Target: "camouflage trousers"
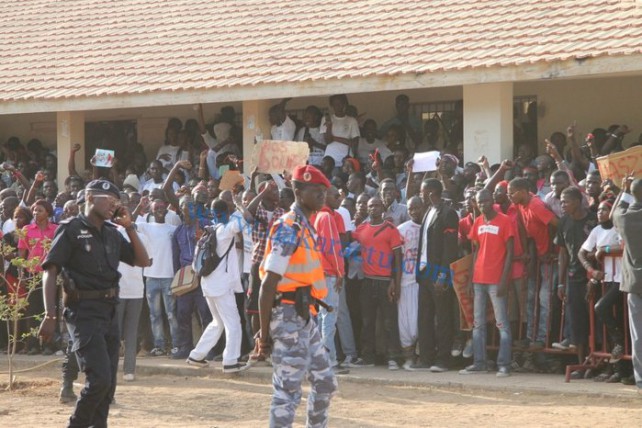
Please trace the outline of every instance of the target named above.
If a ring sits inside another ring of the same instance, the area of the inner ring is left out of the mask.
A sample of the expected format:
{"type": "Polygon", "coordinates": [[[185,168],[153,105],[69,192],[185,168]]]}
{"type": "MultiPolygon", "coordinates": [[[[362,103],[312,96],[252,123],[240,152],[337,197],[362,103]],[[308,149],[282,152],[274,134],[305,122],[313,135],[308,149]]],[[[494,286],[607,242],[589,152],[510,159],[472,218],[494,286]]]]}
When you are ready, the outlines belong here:
{"type": "Polygon", "coordinates": [[[303,380],[306,376],[311,384],[311,388],[307,402],[307,427],[326,427],[328,423],[328,411],[331,397],[337,388],[337,382],[330,364],[328,352],[323,346],[321,335],[315,320],[312,318],[307,322],[297,315],[293,305],[280,305],[273,309],[270,327],[271,336],[274,342],[272,350],[273,380],[274,391],[270,411],[270,427],[292,427],[296,409],[301,401],[303,380]]]}

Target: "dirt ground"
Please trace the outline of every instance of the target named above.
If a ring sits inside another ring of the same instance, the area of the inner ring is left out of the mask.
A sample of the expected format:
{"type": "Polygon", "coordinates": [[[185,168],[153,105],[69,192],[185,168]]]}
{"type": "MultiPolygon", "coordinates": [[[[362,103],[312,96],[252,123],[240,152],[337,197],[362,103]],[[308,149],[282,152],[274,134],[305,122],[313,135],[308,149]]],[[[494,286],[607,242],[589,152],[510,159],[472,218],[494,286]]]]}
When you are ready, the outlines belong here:
{"type": "MultiPolygon", "coordinates": [[[[340,381],[340,390],[332,401],[330,427],[408,427],[431,426],[467,427],[498,426],[557,426],[574,427],[597,426],[639,426],[642,415],[642,396],[623,399],[608,397],[578,397],[559,395],[516,394],[492,392],[467,392],[460,389],[403,387],[360,384],[340,381]]],[[[119,384],[116,395],[117,404],[110,409],[110,427],[253,427],[266,426],[272,386],[265,380],[239,375],[224,377],[179,377],[169,376],[139,376],[135,382],[119,384]]],[[[59,384],[57,368],[46,368],[35,372],[20,374],[18,380],[24,382],[24,387],[14,392],[0,391],[0,427],[64,426],[72,409],[72,405],[60,405],[57,400],[59,384]]],[[[305,398],[297,411],[296,427],[305,424],[305,398]]],[[[74,388],[77,393],[82,383],[76,383],[74,388]]],[[[0,382],[6,382],[5,378],[0,377],[0,382]]]]}

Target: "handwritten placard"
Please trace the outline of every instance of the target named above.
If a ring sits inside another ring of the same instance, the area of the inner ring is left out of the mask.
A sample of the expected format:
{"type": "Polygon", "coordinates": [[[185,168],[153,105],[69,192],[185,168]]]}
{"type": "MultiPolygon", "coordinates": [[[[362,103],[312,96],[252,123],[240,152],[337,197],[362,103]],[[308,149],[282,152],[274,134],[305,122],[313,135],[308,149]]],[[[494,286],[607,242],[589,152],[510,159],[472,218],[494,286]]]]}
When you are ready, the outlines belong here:
{"type": "Polygon", "coordinates": [[[621,183],[623,178],[632,172],[638,177],[642,177],[642,146],[635,146],[624,151],[597,158],[598,168],[602,179],[611,179],[618,187],[621,183]]]}
{"type": "Polygon", "coordinates": [[[223,175],[220,182],[219,187],[222,190],[232,190],[239,184],[244,184],[245,179],[238,170],[227,170],[223,175]]]}
{"type": "Polygon", "coordinates": [[[264,140],[256,144],[252,159],[252,164],[257,165],[259,173],[274,173],[279,174],[285,171],[292,172],[296,166],[305,165],[309,157],[309,148],[307,144],[299,142],[271,140],[264,140]]]}

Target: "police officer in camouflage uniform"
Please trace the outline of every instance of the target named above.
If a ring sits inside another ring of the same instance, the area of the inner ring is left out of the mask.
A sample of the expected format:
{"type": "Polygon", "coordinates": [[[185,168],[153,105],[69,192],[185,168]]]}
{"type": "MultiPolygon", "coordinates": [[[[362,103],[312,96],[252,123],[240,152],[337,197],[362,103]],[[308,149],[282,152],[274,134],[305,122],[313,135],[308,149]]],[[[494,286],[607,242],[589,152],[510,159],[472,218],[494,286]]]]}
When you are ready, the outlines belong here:
{"type": "Polygon", "coordinates": [[[142,267],[151,265],[148,255],[135,230],[135,226],[127,209],[120,206],[120,196],[118,188],[107,180],[94,180],[88,184],[85,190],[85,210],[83,214],[62,223],[57,230],[50,251],[43,262],[43,295],[46,311],[39,333],[45,343],[52,339],[56,322],[55,300],[56,296],[56,277],[63,269],[69,280],[65,289],[63,316],[73,342],[73,350],[80,366],[86,376],[86,382],[69,423],[68,427],[106,427],[110,401],[115,391],[120,341],[116,314],[119,274],[117,270],[120,261],[142,267]],[[126,229],[131,242],[127,242],[108,220],[112,220],[126,229]]]}
{"type": "Polygon", "coordinates": [[[259,302],[260,325],[259,352],[264,355],[272,352],[273,378],[274,392],[270,412],[270,427],[291,427],[296,409],[301,400],[303,379],[307,377],[311,383],[307,409],[307,427],[327,427],[330,399],[338,386],[331,366],[328,352],[323,345],[320,331],[314,317],[309,313],[316,310],[310,305],[327,294],[320,257],[316,245],[316,233],[309,222],[310,215],[324,206],[326,191],[330,184],[326,177],[315,167],[308,165],[294,169],[293,178],[295,202],[289,212],[275,222],[269,233],[265,255],[260,271],[262,279],[259,302]],[[273,348],[270,344],[270,336],[273,341],[273,348]]]}

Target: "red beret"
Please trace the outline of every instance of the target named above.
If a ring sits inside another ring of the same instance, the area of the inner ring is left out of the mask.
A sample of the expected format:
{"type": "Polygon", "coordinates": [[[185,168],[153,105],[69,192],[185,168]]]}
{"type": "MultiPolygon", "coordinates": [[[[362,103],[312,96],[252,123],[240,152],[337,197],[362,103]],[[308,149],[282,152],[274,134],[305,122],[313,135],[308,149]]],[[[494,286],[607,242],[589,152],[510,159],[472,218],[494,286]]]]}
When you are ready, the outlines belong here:
{"type": "Polygon", "coordinates": [[[360,172],[361,168],[359,161],[357,159],[349,157],[346,157],[345,160],[346,161],[350,163],[355,171],[356,172],[360,172]]]}
{"type": "Polygon", "coordinates": [[[504,190],[507,190],[508,186],[508,181],[504,180],[497,183],[497,186],[504,188],[504,190]]]}
{"type": "Polygon", "coordinates": [[[332,185],[331,184],[324,174],[320,170],[315,167],[311,165],[296,166],[292,175],[292,180],[299,182],[305,183],[316,184],[321,184],[328,188],[332,185]]]}

